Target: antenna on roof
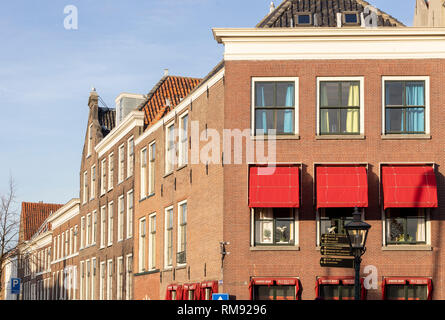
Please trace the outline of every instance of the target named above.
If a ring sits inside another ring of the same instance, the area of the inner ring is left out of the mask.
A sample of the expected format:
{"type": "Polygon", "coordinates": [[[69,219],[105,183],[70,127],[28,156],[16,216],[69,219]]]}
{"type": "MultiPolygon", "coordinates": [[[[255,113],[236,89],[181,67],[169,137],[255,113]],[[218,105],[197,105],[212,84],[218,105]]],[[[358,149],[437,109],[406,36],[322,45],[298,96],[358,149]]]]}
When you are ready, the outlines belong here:
{"type": "Polygon", "coordinates": [[[100,95],[98,95],[98,99],[101,104],[108,109],[110,109],[103,99],[102,99],[100,95]]]}
{"type": "Polygon", "coordinates": [[[269,11],[269,13],[272,13],[275,9],[275,5],[273,1],[271,1],[269,11]]]}

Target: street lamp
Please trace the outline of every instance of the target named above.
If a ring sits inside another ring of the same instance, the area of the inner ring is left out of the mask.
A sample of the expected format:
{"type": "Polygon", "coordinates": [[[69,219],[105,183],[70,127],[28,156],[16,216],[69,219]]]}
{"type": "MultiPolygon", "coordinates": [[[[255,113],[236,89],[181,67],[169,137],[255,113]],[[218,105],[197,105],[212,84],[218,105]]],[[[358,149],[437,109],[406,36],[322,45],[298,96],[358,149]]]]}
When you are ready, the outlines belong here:
{"type": "Polygon", "coordinates": [[[361,214],[356,206],[353,213],[353,221],[345,225],[345,228],[351,250],[354,256],[355,282],[355,300],[360,300],[360,272],[361,256],[365,253],[366,249],[365,245],[366,243],[368,232],[371,227],[370,225],[362,221],[361,220],[361,214]]]}

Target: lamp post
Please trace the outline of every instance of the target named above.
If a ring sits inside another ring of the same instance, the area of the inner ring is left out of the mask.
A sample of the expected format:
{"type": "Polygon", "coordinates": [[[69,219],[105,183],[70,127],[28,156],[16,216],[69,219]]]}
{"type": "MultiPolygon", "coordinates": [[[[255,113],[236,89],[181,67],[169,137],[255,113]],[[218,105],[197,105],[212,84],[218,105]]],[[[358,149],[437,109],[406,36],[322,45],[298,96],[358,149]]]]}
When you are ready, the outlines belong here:
{"type": "Polygon", "coordinates": [[[355,300],[360,300],[360,272],[361,256],[365,253],[366,249],[365,245],[366,243],[368,232],[371,226],[361,220],[361,214],[356,206],[353,213],[353,221],[345,225],[345,228],[351,250],[354,256],[355,282],[355,300]]]}

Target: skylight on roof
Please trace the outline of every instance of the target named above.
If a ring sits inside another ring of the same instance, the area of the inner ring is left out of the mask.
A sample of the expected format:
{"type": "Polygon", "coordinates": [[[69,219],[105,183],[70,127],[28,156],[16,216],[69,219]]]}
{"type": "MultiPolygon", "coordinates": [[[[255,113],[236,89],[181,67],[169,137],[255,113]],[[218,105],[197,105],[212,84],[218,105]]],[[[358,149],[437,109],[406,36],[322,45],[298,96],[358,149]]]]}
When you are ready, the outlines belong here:
{"type": "Polygon", "coordinates": [[[359,17],[357,12],[347,12],[349,13],[344,13],[343,16],[344,24],[349,24],[349,25],[353,24],[354,25],[359,24],[359,17]]]}
{"type": "Polygon", "coordinates": [[[297,16],[296,23],[297,27],[299,25],[311,25],[312,23],[312,17],[310,13],[298,13],[297,16]]]}

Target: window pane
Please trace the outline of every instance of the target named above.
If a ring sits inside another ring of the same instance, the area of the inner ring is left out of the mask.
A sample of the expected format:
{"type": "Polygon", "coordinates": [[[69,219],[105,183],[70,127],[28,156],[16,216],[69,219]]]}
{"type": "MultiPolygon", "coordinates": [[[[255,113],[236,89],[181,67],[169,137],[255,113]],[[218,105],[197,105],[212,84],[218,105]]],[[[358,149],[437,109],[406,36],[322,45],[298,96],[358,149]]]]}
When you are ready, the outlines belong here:
{"type": "Polygon", "coordinates": [[[270,106],[274,106],[274,97],[275,83],[262,82],[258,82],[256,83],[255,84],[255,106],[260,107],[270,106]]]}
{"type": "Polygon", "coordinates": [[[331,300],[339,297],[339,286],[335,285],[320,285],[319,290],[319,296],[326,300],[331,300]]]}
{"type": "Polygon", "coordinates": [[[292,83],[288,83],[280,82],[276,84],[277,88],[277,99],[276,106],[280,106],[293,107],[294,105],[294,84],[292,83]]]}
{"type": "Polygon", "coordinates": [[[403,109],[399,108],[395,109],[390,108],[392,109],[387,108],[386,111],[386,131],[389,132],[399,132],[404,131],[403,114],[403,109]]]}
{"type": "Polygon", "coordinates": [[[255,300],[273,300],[274,298],[273,289],[274,291],[273,286],[255,286],[255,300]]]}
{"type": "Polygon", "coordinates": [[[408,218],[407,219],[407,230],[406,241],[411,242],[424,242],[426,241],[425,236],[425,217],[410,217],[408,218]]]}
{"type": "Polygon", "coordinates": [[[359,82],[341,82],[342,98],[342,107],[359,107],[360,105],[360,97],[359,82]]]}
{"type": "Polygon", "coordinates": [[[256,229],[255,241],[256,243],[265,244],[272,244],[273,242],[273,221],[261,221],[257,220],[255,223],[255,231],[256,229]]]}
{"type": "Polygon", "coordinates": [[[322,134],[335,133],[339,133],[339,130],[340,131],[338,118],[339,114],[339,109],[323,109],[325,110],[321,110],[321,132],[322,134]]]}
{"type": "Polygon", "coordinates": [[[342,286],[341,289],[341,299],[344,300],[353,300],[355,297],[355,289],[353,285],[348,285],[346,286],[342,286]]]}
{"type": "Polygon", "coordinates": [[[405,300],[405,285],[387,285],[386,288],[386,296],[388,300],[405,300]]]}
{"type": "Polygon", "coordinates": [[[408,286],[407,290],[408,300],[427,300],[427,286],[425,285],[408,285],[407,288],[408,286]]]}
{"type": "Polygon", "coordinates": [[[292,238],[293,228],[292,229],[293,224],[292,221],[281,220],[277,220],[275,224],[276,225],[275,236],[275,242],[279,244],[287,244],[291,243],[292,238]]]}
{"type": "Polygon", "coordinates": [[[256,126],[255,130],[257,134],[268,134],[268,130],[270,129],[274,129],[274,111],[272,110],[256,110],[255,113],[255,122],[256,126]]]}
{"type": "Polygon", "coordinates": [[[337,82],[322,82],[321,85],[321,99],[320,97],[321,102],[320,103],[321,107],[338,107],[339,105],[339,83],[337,82]]]}
{"type": "Polygon", "coordinates": [[[277,134],[289,134],[293,133],[294,129],[294,113],[293,109],[287,109],[283,110],[279,109],[277,111],[276,109],[277,115],[277,134]]]}
{"type": "Polygon", "coordinates": [[[276,300],[295,300],[295,286],[275,286],[276,294],[276,300]]]}
{"type": "Polygon", "coordinates": [[[406,105],[409,106],[423,106],[425,105],[424,100],[424,82],[407,82],[405,86],[406,94],[406,105]]]}
{"type": "Polygon", "coordinates": [[[340,118],[341,124],[341,133],[359,133],[359,123],[360,113],[359,109],[341,109],[340,112],[341,120],[340,118]]]}
{"type": "Polygon", "coordinates": [[[404,223],[403,218],[391,218],[387,220],[387,240],[391,242],[403,242],[405,241],[404,230],[404,223]]]}
{"type": "Polygon", "coordinates": [[[357,14],[345,14],[345,23],[358,23],[357,16],[357,14]]]}
{"type": "Polygon", "coordinates": [[[386,105],[399,106],[403,106],[403,82],[394,82],[390,81],[385,83],[386,87],[386,105]]]}
{"type": "Polygon", "coordinates": [[[407,132],[424,132],[424,122],[425,124],[424,115],[424,108],[407,108],[406,111],[406,123],[405,127],[407,132]]]}
{"type": "Polygon", "coordinates": [[[310,16],[308,15],[298,15],[298,24],[310,24],[310,16]]]}

